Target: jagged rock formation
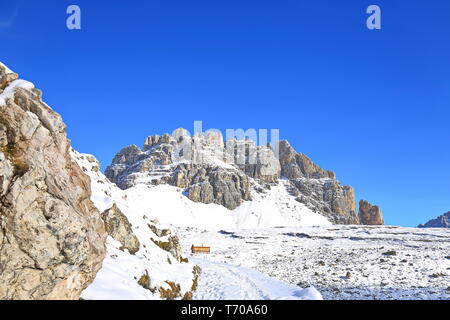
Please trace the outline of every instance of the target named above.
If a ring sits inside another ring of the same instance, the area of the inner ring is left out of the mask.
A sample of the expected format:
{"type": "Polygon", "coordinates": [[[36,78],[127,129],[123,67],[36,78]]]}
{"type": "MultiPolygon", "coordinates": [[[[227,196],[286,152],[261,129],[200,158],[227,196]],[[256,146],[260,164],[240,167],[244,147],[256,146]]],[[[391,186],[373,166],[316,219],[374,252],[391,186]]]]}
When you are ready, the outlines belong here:
{"type": "Polygon", "coordinates": [[[91,201],[90,179],[72,159],[69,153],[69,141],[66,137],[66,128],[60,116],[40,100],[40,93],[31,83],[21,80],[0,63],[0,259],[0,299],[78,299],[82,290],[93,280],[105,256],[106,233],[100,214],[91,201]]]}
{"type": "Polygon", "coordinates": [[[336,178],[335,172],[324,170],[312,162],[306,155],[297,153],[290,145],[288,141],[279,141],[280,164],[282,169],[281,175],[289,179],[293,187],[292,193],[297,196],[297,200],[307,206],[312,210],[326,216],[329,220],[335,224],[360,224],[356,214],[356,206],[354,190],[351,186],[342,186],[336,178]]]}
{"type": "Polygon", "coordinates": [[[249,177],[240,171],[224,163],[217,165],[217,161],[224,153],[222,140],[213,135],[190,137],[184,134],[184,130],[178,129],[172,136],[168,134],[161,136],[148,137],[145,142],[143,150],[134,145],[122,149],[115,157],[112,165],[106,169],[105,175],[122,189],[130,188],[138,183],[159,184],[165,183],[185,189],[188,197],[193,201],[207,203],[217,203],[234,210],[243,200],[250,200],[250,185],[249,177]],[[191,161],[184,161],[188,156],[188,152],[191,161]],[[182,152],[186,154],[180,156],[182,152]]]}
{"type": "Polygon", "coordinates": [[[108,234],[113,238],[121,243],[123,247],[123,249],[127,249],[131,254],[135,254],[139,250],[140,244],[139,240],[134,234],[130,223],[125,215],[119,209],[115,203],[110,209],[108,209],[101,214],[102,218],[105,223],[106,230],[108,234]]]}
{"type": "Polygon", "coordinates": [[[278,158],[270,145],[258,146],[250,139],[239,140],[231,139],[225,142],[219,133],[209,132],[192,136],[184,129],[180,128],[169,134],[150,136],[146,138],[142,149],[134,145],[123,148],[114,158],[111,165],[105,171],[106,177],[124,190],[139,184],[155,185],[162,184],[169,184],[183,189],[187,197],[196,202],[221,204],[232,211],[245,201],[252,200],[253,192],[263,192],[283,178],[289,180],[289,192],[310,209],[325,216],[334,224],[360,224],[359,218],[356,213],[355,193],[352,187],[341,185],[334,172],[324,170],[312,162],[306,155],[296,152],[287,141],[280,141],[274,150],[279,150],[278,158]]]}
{"type": "Polygon", "coordinates": [[[435,219],[433,219],[424,224],[419,225],[418,227],[421,228],[450,228],[450,212],[448,212],[444,214],[435,219]]]}
{"type": "Polygon", "coordinates": [[[359,204],[359,212],[358,216],[361,223],[361,224],[366,225],[384,225],[384,220],[383,215],[381,210],[378,206],[372,205],[367,201],[365,200],[361,200],[359,204]]]}

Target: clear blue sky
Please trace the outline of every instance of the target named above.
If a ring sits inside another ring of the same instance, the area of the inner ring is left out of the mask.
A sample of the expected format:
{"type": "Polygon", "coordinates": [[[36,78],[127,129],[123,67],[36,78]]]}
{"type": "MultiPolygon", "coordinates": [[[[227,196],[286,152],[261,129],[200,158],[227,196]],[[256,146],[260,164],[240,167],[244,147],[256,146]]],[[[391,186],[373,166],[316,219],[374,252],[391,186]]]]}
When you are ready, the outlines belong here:
{"type": "Polygon", "coordinates": [[[44,100],[64,117],[74,147],[80,151],[95,154],[105,167],[122,147],[133,143],[141,145],[147,135],[169,132],[181,126],[193,131],[193,120],[203,120],[205,128],[279,128],[283,139],[288,139],[297,151],[305,153],[322,167],[335,171],[342,182],[355,187],[358,200],[362,198],[381,206],[388,224],[413,226],[450,210],[450,2],[446,0],[374,0],[368,1],[282,0],[276,1],[212,0],[44,1],[0,0],[0,60],[44,91],[44,100]],[[82,12],[82,31],[69,31],[66,27],[66,7],[71,4],[80,5],[82,12]],[[382,31],[369,31],[366,27],[366,8],[373,3],[382,8],[382,31]]]}

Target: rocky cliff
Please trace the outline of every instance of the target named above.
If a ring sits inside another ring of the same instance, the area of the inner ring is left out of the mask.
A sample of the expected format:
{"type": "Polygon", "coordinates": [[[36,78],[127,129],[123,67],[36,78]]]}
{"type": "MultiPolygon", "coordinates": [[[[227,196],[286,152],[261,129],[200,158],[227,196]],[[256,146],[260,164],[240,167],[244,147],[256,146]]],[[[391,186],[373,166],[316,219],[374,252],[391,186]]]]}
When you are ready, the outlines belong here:
{"type": "Polygon", "coordinates": [[[366,225],[384,225],[384,220],[383,215],[381,210],[378,206],[372,205],[367,201],[365,200],[361,200],[359,204],[359,212],[358,217],[361,224],[366,225]]]}
{"type": "Polygon", "coordinates": [[[41,94],[30,82],[19,80],[17,75],[0,63],[0,299],[78,299],[82,291],[92,282],[104,259],[106,250],[105,245],[106,236],[104,224],[101,219],[100,214],[91,201],[90,179],[72,159],[69,153],[70,144],[66,136],[66,128],[60,116],[41,100],[41,94]]]}
{"type": "Polygon", "coordinates": [[[450,212],[448,212],[440,216],[435,219],[433,219],[424,224],[422,224],[417,227],[422,228],[450,228],[450,212]]]}
{"type": "Polygon", "coordinates": [[[225,142],[219,133],[213,132],[191,135],[185,130],[180,128],[169,134],[150,136],[146,138],[142,148],[134,145],[123,148],[114,158],[111,165],[106,169],[105,174],[110,180],[124,190],[139,185],[152,185],[167,184],[181,188],[188,198],[196,202],[219,204],[231,210],[238,208],[243,202],[252,200],[256,193],[263,193],[283,179],[287,181],[287,191],[299,202],[315,213],[319,213],[335,224],[360,224],[359,218],[356,213],[355,193],[352,187],[341,185],[334,172],[324,170],[312,162],[306,155],[296,152],[287,141],[280,141],[275,150],[279,151],[278,158],[271,146],[258,146],[250,139],[239,140],[231,139],[225,142]]]}

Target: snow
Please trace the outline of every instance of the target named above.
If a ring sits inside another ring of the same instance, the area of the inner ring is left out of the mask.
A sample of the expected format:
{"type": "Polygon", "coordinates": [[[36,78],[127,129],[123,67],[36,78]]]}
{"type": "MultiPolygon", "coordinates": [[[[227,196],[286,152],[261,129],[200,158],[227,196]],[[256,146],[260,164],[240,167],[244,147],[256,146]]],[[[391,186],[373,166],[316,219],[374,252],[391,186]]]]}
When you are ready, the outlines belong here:
{"type": "Polygon", "coordinates": [[[72,156],[91,179],[92,200],[94,204],[101,212],[109,208],[115,203],[127,217],[132,226],[134,234],[138,237],[141,246],[139,251],[135,254],[120,250],[121,244],[110,237],[107,240],[107,253],[101,269],[98,273],[94,281],[82,294],[82,299],[97,300],[123,300],[138,300],[161,299],[158,290],[153,293],[137,284],[141,276],[148,274],[151,280],[151,287],[161,287],[167,289],[171,288],[165,281],[170,281],[180,285],[182,292],[190,291],[193,283],[193,262],[179,263],[170,253],[159,248],[151,239],[159,241],[167,241],[167,237],[157,237],[147,225],[153,224],[145,213],[144,206],[130,206],[126,193],[108,181],[104,175],[98,170],[99,165],[93,156],[80,154],[71,149],[72,156]]]}
{"type": "Polygon", "coordinates": [[[80,164],[91,177],[94,203],[102,212],[114,203],[127,215],[135,233],[144,246],[135,256],[119,250],[119,244],[108,238],[108,254],[93,284],[85,290],[82,297],[89,299],[159,299],[158,295],[144,289],[137,284],[137,279],[146,272],[150,274],[153,285],[164,286],[167,279],[181,284],[186,290],[192,283],[192,268],[195,263],[203,269],[194,299],[320,299],[421,299],[450,299],[450,229],[424,229],[387,226],[333,226],[323,217],[312,212],[289,194],[285,181],[281,180],[278,184],[261,193],[254,191],[251,201],[245,202],[235,210],[229,210],[220,205],[196,203],[188,199],[179,188],[167,185],[150,186],[143,183],[126,190],[121,190],[107,180],[99,170],[99,164],[86,156],[75,154],[80,164]],[[168,254],[148,240],[155,236],[146,225],[155,219],[167,226],[181,238],[185,253],[189,253],[191,244],[211,246],[211,254],[188,256],[190,264],[167,263],[168,254]],[[395,255],[387,255],[388,251],[395,251],[395,255]]]}
{"type": "Polygon", "coordinates": [[[388,299],[437,299],[450,300],[450,229],[424,229],[387,226],[334,226],[310,227],[279,228],[213,231],[191,228],[175,228],[187,250],[189,244],[203,244],[211,247],[211,254],[201,257],[211,263],[219,263],[253,269],[284,282],[303,287],[313,286],[319,290],[324,299],[388,299]],[[396,255],[387,255],[388,251],[395,251],[396,255]]]}
{"type": "Polygon", "coordinates": [[[201,300],[321,300],[322,296],[315,288],[311,287],[304,289],[299,288],[298,286],[285,283],[270,277],[264,274],[248,268],[210,261],[203,259],[196,258],[191,260],[202,268],[202,274],[199,281],[199,290],[194,294],[194,299],[201,300]]]}
{"type": "Polygon", "coordinates": [[[246,201],[234,211],[236,227],[240,229],[265,228],[284,226],[309,226],[332,225],[324,216],[313,212],[304,205],[295,200],[295,196],[290,195],[287,191],[286,181],[280,180],[278,185],[274,186],[264,194],[254,192],[252,196],[252,201],[246,201]]]}
{"type": "MultiPolygon", "coordinates": [[[[171,281],[180,284],[182,291],[189,291],[192,285],[192,274],[194,263],[202,267],[198,289],[193,299],[321,299],[320,293],[310,286],[306,289],[280,281],[253,270],[235,265],[224,264],[188,256],[190,263],[178,263],[171,254],[159,248],[149,239],[166,240],[157,236],[146,226],[159,219],[159,228],[169,225],[172,232],[174,225],[181,226],[183,231],[196,226],[210,230],[235,229],[241,227],[269,225],[282,223],[285,212],[276,206],[294,205],[283,185],[276,187],[266,195],[255,195],[261,207],[267,206],[271,198],[281,194],[287,197],[274,207],[268,208],[259,219],[243,219],[244,215],[251,210],[256,209],[255,204],[245,206],[234,212],[215,204],[195,203],[184,196],[182,190],[168,185],[150,186],[141,184],[126,190],[121,190],[109,181],[99,170],[100,166],[93,156],[81,154],[71,149],[72,156],[91,178],[92,200],[97,208],[101,211],[108,209],[115,203],[127,217],[141,244],[140,250],[134,255],[120,249],[121,245],[109,236],[107,240],[107,254],[102,267],[94,281],[82,294],[83,299],[94,300],[98,299],[115,300],[137,300],[160,299],[158,292],[154,294],[137,283],[140,277],[148,272],[151,279],[151,286],[169,287],[165,281],[171,281]],[[272,218],[270,209],[277,209],[272,218]]],[[[314,219],[307,221],[300,219],[297,223],[313,223],[314,219]]],[[[189,252],[191,241],[185,244],[185,252],[189,252]]],[[[299,213],[310,214],[300,206],[299,213]]],[[[211,239],[206,238],[204,243],[209,243],[211,239]]]]}
{"type": "MultiPolygon", "coordinates": [[[[299,226],[332,225],[325,217],[313,212],[308,208],[295,200],[293,196],[289,195],[283,182],[264,193],[253,192],[252,196],[253,200],[244,202],[241,206],[231,211],[220,205],[199,203],[193,202],[184,195],[182,189],[164,184],[155,186],[147,185],[142,181],[134,187],[121,191],[121,195],[126,197],[127,201],[118,200],[124,208],[131,212],[143,212],[152,219],[158,219],[162,224],[202,228],[209,230],[231,229],[262,228],[285,226],[299,226]]],[[[112,205],[110,197],[106,197],[100,192],[94,192],[95,196],[100,194],[100,198],[92,198],[97,206],[103,210],[112,205]]]]}
{"type": "MultiPolygon", "coordinates": [[[[21,88],[29,90],[33,89],[35,87],[33,83],[24,80],[18,79],[19,80],[12,81],[0,94],[0,107],[5,106],[7,100],[13,98],[16,90],[19,88],[21,88]]],[[[6,74],[10,74],[15,72],[10,70],[7,66],[0,62],[0,66],[1,66],[6,69],[5,70],[6,74]]]]}
{"type": "Polygon", "coordinates": [[[0,67],[1,65],[4,69],[5,68],[6,75],[7,74],[15,73],[11,70],[5,65],[1,62],[0,63],[0,67]]]}
{"type": "Polygon", "coordinates": [[[29,90],[34,88],[34,84],[30,82],[23,80],[19,79],[12,82],[8,85],[0,95],[0,106],[5,106],[7,100],[13,98],[16,90],[19,88],[27,89],[29,90]]]}

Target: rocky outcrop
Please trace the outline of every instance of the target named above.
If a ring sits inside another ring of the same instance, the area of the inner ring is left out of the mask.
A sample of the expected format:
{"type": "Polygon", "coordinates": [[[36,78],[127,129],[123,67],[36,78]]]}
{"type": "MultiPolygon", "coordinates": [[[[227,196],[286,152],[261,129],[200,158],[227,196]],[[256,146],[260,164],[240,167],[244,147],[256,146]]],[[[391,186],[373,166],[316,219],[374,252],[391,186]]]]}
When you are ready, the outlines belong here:
{"type": "Polygon", "coordinates": [[[334,224],[359,224],[359,220],[356,214],[356,206],[354,189],[349,186],[342,186],[336,178],[335,172],[325,170],[313,163],[306,155],[296,152],[290,145],[288,141],[280,141],[279,146],[279,154],[281,169],[281,176],[290,180],[292,187],[290,191],[296,196],[298,201],[304,204],[312,210],[325,216],[334,224]]]}
{"type": "Polygon", "coordinates": [[[279,142],[279,154],[281,169],[281,175],[289,179],[307,178],[308,179],[318,179],[327,178],[332,180],[336,179],[336,174],[333,172],[324,170],[312,162],[306,155],[298,153],[290,146],[289,142],[284,140],[279,142]]]}
{"type": "Polygon", "coordinates": [[[167,181],[172,185],[185,189],[188,196],[192,201],[206,203],[215,203],[220,204],[229,209],[233,209],[240,205],[242,201],[251,200],[250,191],[250,182],[247,176],[235,170],[229,170],[224,168],[207,165],[206,166],[187,164],[183,164],[176,167],[174,174],[167,181]]]}
{"type": "Polygon", "coordinates": [[[366,225],[384,225],[384,220],[383,215],[381,210],[378,206],[374,205],[371,205],[368,201],[364,200],[361,200],[359,204],[359,211],[358,216],[361,224],[366,225]]]}
{"type": "Polygon", "coordinates": [[[106,230],[108,234],[114,239],[118,241],[122,244],[122,248],[128,250],[131,254],[135,254],[140,248],[140,244],[138,239],[133,232],[132,227],[127,218],[119,209],[115,203],[111,208],[107,210],[102,213],[102,218],[105,223],[106,230]]]}
{"type": "Polygon", "coordinates": [[[450,212],[448,212],[444,214],[435,219],[433,219],[424,224],[419,225],[418,227],[421,228],[450,228],[450,212]]]}
{"type": "Polygon", "coordinates": [[[92,282],[104,259],[106,234],[100,214],[91,201],[90,180],[69,155],[69,142],[66,136],[66,128],[60,116],[40,100],[40,92],[34,89],[31,83],[20,80],[0,63],[0,260],[0,299],[78,299],[82,290],[92,282]]]}
{"type": "Polygon", "coordinates": [[[168,229],[159,229],[155,224],[149,224],[149,227],[152,231],[156,235],[161,238],[166,238],[167,240],[162,239],[159,240],[151,238],[152,242],[154,243],[162,249],[172,254],[175,259],[179,262],[182,262],[182,254],[183,252],[179,238],[175,235],[171,235],[171,231],[168,229]]]}
{"type": "Polygon", "coordinates": [[[325,216],[334,224],[361,224],[356,214],[356,206],[354,190],[351,186],[342,186],[337,180],[327,179],[314,179],[300,178],[291,180],[293,187],[292,193],[297,196],[297,201],[304,204],[312,210],[325,216]]]}

